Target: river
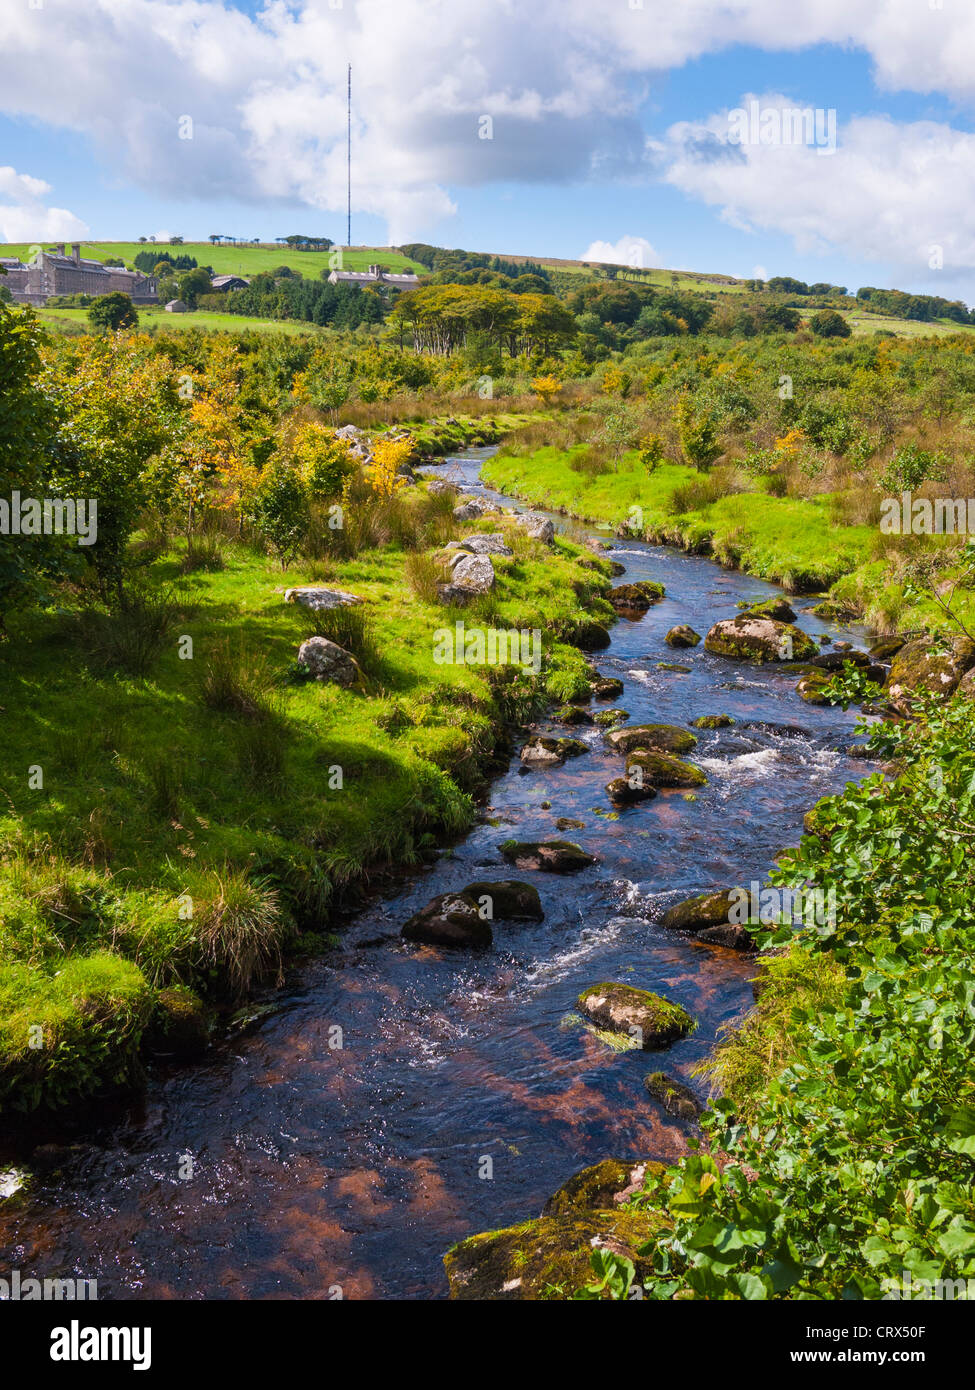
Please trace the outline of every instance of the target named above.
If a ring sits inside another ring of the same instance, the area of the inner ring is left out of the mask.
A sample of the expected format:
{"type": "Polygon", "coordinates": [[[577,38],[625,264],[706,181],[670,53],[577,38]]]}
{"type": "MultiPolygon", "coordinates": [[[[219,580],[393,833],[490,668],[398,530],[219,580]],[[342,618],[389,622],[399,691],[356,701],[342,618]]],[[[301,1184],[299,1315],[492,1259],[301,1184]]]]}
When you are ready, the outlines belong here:
{"type": "MultiPolygon", "coordinates": [[[[703,732],[692,758],[710,777],[693,800],[674,790],[610,817],[603,785],[623,769],[595,727],[538,727],[583,738],[591,751],[554,771],[523,773],[517,758],[491,786],[477,826],[436,861],[371,903],[344,928],[339,949],[293,970],[266,1017],[247,1035],[221,1043],[191,1067],[155,1069],[144,1095],[120,1105],[92,1106],[90,1121],[78,1123],[62,1167],[0,1206],[0,1272],[97,1279],[99,1298],[444,1298],[443,1252],[465,1235],[538,1216],[546,1197],[573,1172],[604,1157],[672,1158],[685,1150],[685,1130],[646,1095],[642,1077],[660,1065],[707,1094],[689,1075],[723,1028],[750,1005],[754,960],[666,932],[655,923],[665,906],[698,892],[762,880],[781,847],[798,842],[804,813],[817,799],[870,770],[848,754],[856,713],[806,705],[794,694],[795,675],[665,646],[665,631],[682,621],[701,631],[736,612],[736,601],[779,594],[777,587],[668,548],[615,540],[612,555],[626,565],[625,581],[660,580],[668,596],[637,621],[619,621],[598,670],[622,678],[629,721],[687,724],[702,714],[728,713],[735,726],[703,732]],[[536,882],[547,915],[541,924],[495,924],[493,950],[471,954],[405,946],[398,937],[401,923],[434,895],[476,880],[509,875],[536,882]],[[572,1010],[577,993],[593,982],[616,979],[662,992],[695,1015],[699,1029],[662,1053],[616,1052],[581,1027],[572,1010]],[[572,876],[515,873],[502,865],[497,844],[507,839],[570,838],[599,856],[594,866],[572,876]],[[554,823],[561,815],[585,822],[563,836],[554,823]],[[660,661],[686,664],[689,674],[657,669],[660,661]]],[[[442,471],[478,493],[482,449],[446,462],[442,471]]],[[[863,632],[799,613],[804,629],[860,642],[863,632]]],[[[557,525],[577,538],[593,532],[557,517],[557,525]]]]}

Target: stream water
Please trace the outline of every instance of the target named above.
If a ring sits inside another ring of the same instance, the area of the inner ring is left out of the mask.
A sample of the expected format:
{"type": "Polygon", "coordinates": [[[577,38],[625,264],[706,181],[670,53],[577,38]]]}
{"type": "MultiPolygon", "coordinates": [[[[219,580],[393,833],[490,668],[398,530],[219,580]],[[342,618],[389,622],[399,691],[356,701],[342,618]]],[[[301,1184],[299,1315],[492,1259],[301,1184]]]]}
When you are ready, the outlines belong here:
{"type": "MultiPolygon", "coordinates": [[[[340,949],[295,971],[267,1017],[249,1035],[219,1044],[195,1066],[156,1070],[144,1095],[122,1107],[94,1108],[60,1170],[0,1207],[0,1272],[98,1279],[99,1298],[323,1298],[444,1297],[443,1253],[458,1238],[536,1216],[549,1194],[573,1172],[604,1157],[672,1158],[684,1150],[685,1131],[645,1093],[643,1075],[661,1066],[707,1094],[689,1075],[723,1027],[750,1005],[753,960],[664,931],[656,923],[665,906],[700,891],[761,881],[781,847],[798,842],[803,814],[816,799],[869,770],[849,754],[855,714],[805,705],[794,692],[795,676],[711,656],[701,648],[674,653],[662,640],[670,626],[686,621],[703,633],[718,618],[734,616],[736,601],[779,593],[773,586],[667,548],[614,540],[628,582],[650,578],[664,582],[668,596],[638,621],[619,621],[598,670],[622,678],[629,721],[686,724],[704,713],[730,713],[735,726],[701,734],[693,758],[710,777],[693,801],[674,790],[609,818],[604,786],[623,766],[595,728],[538,727],[583,738],[591,751],[556,770],[523,774],[517,759],[491,787],[480,822],[462,842],[362,911],[343,932],[340,949]],[[554,821],[567,815],[585,823],[565,834],[599,856],[596,865],[572,876],[515,873],[536,883],[547,915],[540,925],[495,923],[493,950],[476,954],[405,946],[398,937],[401,923],[434,895],[479,879],[510,876],[496,849],[501,839],[563,838],[554,821]],[[685,1006],[700,1022],[695,1033],[662,1053],[616,1052],[582,1028],[572,1013],[577,994],[590,983],[617,979],[662,992],[685,1006]],[[690,666],[689,674],[657,669],[661,660],[690,666]]],[[[482,450],[446,462],[444,472],[478,493],[482,450]]],[[[859,640],[863,633],[799,614],[806,631],[859,640]]],[[[580,537],[592,532],[556,517],[558,527],[580,537]]]]}

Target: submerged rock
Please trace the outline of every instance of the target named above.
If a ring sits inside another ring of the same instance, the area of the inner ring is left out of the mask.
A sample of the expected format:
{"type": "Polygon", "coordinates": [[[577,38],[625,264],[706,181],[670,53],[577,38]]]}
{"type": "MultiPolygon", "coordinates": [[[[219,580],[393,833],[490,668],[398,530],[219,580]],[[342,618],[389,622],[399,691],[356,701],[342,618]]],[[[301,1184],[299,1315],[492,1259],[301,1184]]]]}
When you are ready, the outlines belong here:
{"type": "Polygon", "coordinates": [[[794,625],[744,613],[737,618],[719,621],[709,631],[705,640],[705,648],[710,652],[730,658],[760,662],[802,660],[817,655],[818,646],[807,634],[794,625]]]}
{"type": "Polygon", "coordinates": [[[500,1230],[474,1235],[454,1246],[444,1258],[451,1299],[484,1301],[549,1299],[563,1297],[594,1280],[591,1261],[593,1249],[604,1249],[634,1262],[637,1283],[652,1277],[653,1254],[639,1254],[665,1227],[665,1219],[655,1212],[623,1210],[598,1210],[545,1217],[500,1230]]]}
{"type": "Polygon", "coordinates": [[[403,925],[401,935],[406,941],[444,946],[477,947],[489,946],[493,940],[489,921],[481,917],[478,903],[465,893],[445,893],[437,896],[403,925]]]}
{"type": "Polygon", "coordinates": [[[697,745],[697,737],[684,728],[665,724],[645,724],[612,731],[605,735],[605,741],[612,750],[624,754],[636,749],[657,751],[672,754],[688,752],[697,745]]]}
{"type": "Polygon", "coordinates": [[[503,857],[520,868],[558,873],[575,872],[596,863],[596,857],[573,842],[558,840],[539,842],[521,842],[510,840],[502,843],[499,848],[503,857]]]}
{"type": "Polygon", "coordinates": [[[690,1121],[696,1120],[704,1109],[694,1093],[687,1085],[661,1072],[654,1072],[646,1076],[644,1083],[650,1097],[659,1102],[668,1113],[681,1120],[690,1121]]]}
{"type": "Polygon", "coordinates": [[[683,1008],[659,995],[621,983],[609,982],[592,985],[578,996],[577,1008],[585,1018],[606,1030],[626,1034],[645,1050],[660,1048],[690,1032],[695,1023],[683,1008]]]}
{"type": "Polygon", "coordinates": [[[556,1216],[595,1210],[614,1210],[641,1191],[647,1175],[661,1175],[665,1170],[665,1165],[651,1160],[626,1160],[606,1159],[575,1174],[562,1184],[546,1202],[542,1212],[542,1216],[556,1216]]]}
{"type": "Polygon", "coordinates": [[[538,891],[532,884],[517,880],[495,880],[491,881],[477,881],[466,886],[462,891],[463,896],[472,899],[479,907],[487,910],[489,920],[540,921],[545,918],[538,891]]]}
{"type": "Polygon", "coordinates": [[[678,624],[670,629],[665,636],[664,641],[670,646],[676,648],[694,647],[700,643],[703,638],[692,628],[686,624],[678,624]]]}

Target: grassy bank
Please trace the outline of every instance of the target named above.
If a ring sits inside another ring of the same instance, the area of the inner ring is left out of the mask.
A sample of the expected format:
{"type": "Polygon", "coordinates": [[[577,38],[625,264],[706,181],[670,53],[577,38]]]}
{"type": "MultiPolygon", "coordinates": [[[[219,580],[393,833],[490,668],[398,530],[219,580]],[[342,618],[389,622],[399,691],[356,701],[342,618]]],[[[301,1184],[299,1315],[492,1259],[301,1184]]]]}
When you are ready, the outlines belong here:
{"type": "Polygon", "coordinates": [[[714,555],[720,561],[796,591],[824,589],[871,558],[878,533],[871,526],[839,526],[833,517],[828,493],[810,500],[772,496],[762,491],[743,491],[722,495],[712,476],[681,464],[665,463],[648,473],[635,450],[622,455],[618,468],[590,478],[573,466],[585,453],[585,444],[565,451],[545,447],[526,456],[497,455],[486,463],[483,476],[495,487],[538,505],[560,510],[587,521],[644,538],[714,555]]]}
{"type": "MultiPolygon", "coordinates": [[[[884,536],[877,525],[844,522],[844,495],[824,492],[808,497],[776,497],[742,480],[741,474],[709,473],[667,462],[648,473],[635,450],[622,455],[617,468],[590,477],[578,467],[586,445],[563,450],[546,447],[524,454],[500,453],[486,461],[481,473],[492,486],[535,505],[553,509],[613,531],[714,556],[721,563],[781,585],[792,593],[828,591],[838,611],[861,618],[879,631],[940,631],[949,626],[942,608],[917,578],[917,568],[926,568],[947,583],[962,573],[963,559],[952,536],[884,536]]],[[[953,613],[970,627],[975,620],[975,596],[963,585],[952,597],[953,613]]]]}
{"type": "MultiPolygon", "coordinates": [[[[125,609],[33,612],[11,620],[0,682],[3,766],[0,833],[7,848],[0,872],[0,1103],[23,1108],[66,1101],[138,1076],[144,1034],[164,1032],[186,1008],[234,1005],[258,983],[274,981],[289,950],[318,944],[337,902],[385,867],[416,862],[442,838],[463,831],[505,725],[546,697],[563,699],[585,681],[585,659],[565,640],[591,603],[604,618],[612,611],[593,596],[600,581],[575,563],[573,547],[561,543],[554,553],[512,530],[513,558],[496,560],[497,590],[462,612],[467,626],[532,627],[547,634],[540,680],[510,669],[435,663],[433,633],[462,615],[430,600],[431,561],[408,535],[367,544],[352,558],[300,563],[287,571],[250,546],[218,537],[187,570],[185,545],[137,542],[136,553],[151,561],[125,609]],[[362,671],[359,690],[305,680],[294,664],[299,643],[317,630],[353,652],[362,671]],[[323,581],[363,598],[363,606],[317,617],[284,599],[284,587],[323,581]]],[[[447,508],[441,510],[443,539],[458,533],[447,508]]]]}
{"type": "MultiPolygon", "coordinates": [[[[913,1282],[913,1298],[930,1298],[937,1281],[966,1281],[975,1275],[975,1086],[969,1065],[975,1037],[975,988],[969,967],[975,936],[970,907],[975,881],[975,710],[969,697],[957,697],[947,706],[929,706],[920,722],[874,729],[875,752],[896,759],[902,770],[895,778],[874,777],[819,805],[814,830],[783,866],[778,882],[795,887],[815,884],[836,891],[835,920],[814,928],[774,927],[761,938],[778,952],[762,961],[760,1002],[746,1021],[717,1051],[709,1067],[721,1097],[706,1120],[703,1152],[650,1179],[637,1204],[665,1214],[672,1225],[652,1256],[655,1274],[644,1291],[653,1298],[828,1299],[902,1297],[906,1278],[913,1282]]],[[[617,1291],[626,1286],[628,1269],[617,1270],[617,1291]]]]}

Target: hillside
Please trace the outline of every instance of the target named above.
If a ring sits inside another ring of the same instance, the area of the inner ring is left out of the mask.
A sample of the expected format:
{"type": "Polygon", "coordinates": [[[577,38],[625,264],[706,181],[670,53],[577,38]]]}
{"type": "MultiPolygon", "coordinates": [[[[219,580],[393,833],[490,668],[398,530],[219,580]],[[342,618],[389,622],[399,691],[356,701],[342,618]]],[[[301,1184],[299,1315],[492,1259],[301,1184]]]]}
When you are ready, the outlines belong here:
{"type": "MultiPolygon", "coordinates": [[[[158,243],[156,249],[162,254],[192,256],[200,265],[211,266],[215,274],[239,274],[250,277],[285,265],[308,278],[318,278],[322,269],[329,269],[329,251],[303,251],[266,244],[254,246],[212,245],[207,241],[173,245],[158,243]]],[[[424,267],[391,248],[357,247],[343,253],[343,264],[346,269],[361,269],[378,260],[391,270],[413,270],[423,274],[424,267]]],[[[96,260],[120,256],[129,266],[139,252],[153,249],[149,243],[98,240],[82,242],[81,247],[83,257],[96,260]]],[[[4,254],[25,260],[33,249],[29,243],[4,244],[4,254]]]]}

